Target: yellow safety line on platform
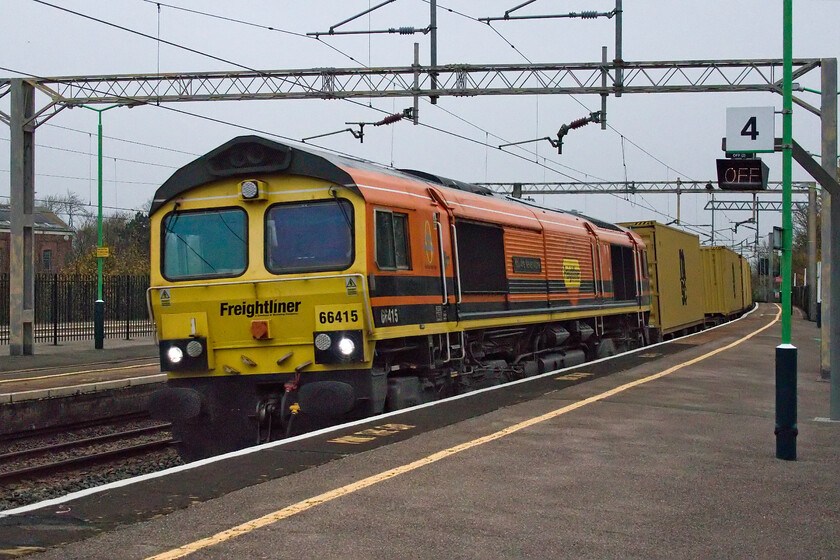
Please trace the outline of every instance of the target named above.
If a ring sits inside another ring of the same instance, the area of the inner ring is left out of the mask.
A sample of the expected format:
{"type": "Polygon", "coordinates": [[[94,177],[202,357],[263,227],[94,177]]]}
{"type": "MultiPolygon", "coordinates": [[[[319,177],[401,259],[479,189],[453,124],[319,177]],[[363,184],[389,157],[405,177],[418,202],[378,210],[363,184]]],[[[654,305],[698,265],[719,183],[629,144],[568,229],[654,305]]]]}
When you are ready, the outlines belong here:
{"type": "Polygon", "coordinates": [[[133,369],[159,365],[156,361],[151,363],[141,364],[126,366],[88,370],[40,376],[0,380],[0,384],[29,381],[62,377],[86,374],[133,369]]]}
{"type": "Polygon", "coordinates": [[[773,321],[753,332],[727,345],[647,377],[627,383],[618,387],[531,419],[519,423],[491,434],[444,450],[402,466],[391,469],[344,486],[310,498],[232,528],[157,555],[149,557],[145,560],[172,560],[183,557],[200,550],[246,534],[340,497],[347,495],[433,463],[467,450],[501,438],[526,428],[557,417],[587,405],[600,401],[637,386],[658,379],[739,345],[774,325],[781,317],[781,307],[777,305],[778,311],[773,321]]]}

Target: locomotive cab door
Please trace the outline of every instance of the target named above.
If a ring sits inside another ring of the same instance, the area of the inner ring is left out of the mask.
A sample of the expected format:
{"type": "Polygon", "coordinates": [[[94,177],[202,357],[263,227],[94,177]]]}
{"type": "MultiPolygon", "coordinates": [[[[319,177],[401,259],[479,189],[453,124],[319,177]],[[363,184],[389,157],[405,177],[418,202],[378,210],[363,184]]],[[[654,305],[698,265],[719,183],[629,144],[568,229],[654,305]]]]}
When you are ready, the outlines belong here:
{"type": "Polygon", "coordinates": [[[431,198],[440,210],[434,213],[433,234],[436,241],[435,259],[439,267],[441,302],[440,300],[441,318],[443,322],[459,321],[459,306],[461,299],[460,269],[458,261],[457,234],[454,216],[451,208],[439,191],[429,186],[428,191],[431,198]]]}

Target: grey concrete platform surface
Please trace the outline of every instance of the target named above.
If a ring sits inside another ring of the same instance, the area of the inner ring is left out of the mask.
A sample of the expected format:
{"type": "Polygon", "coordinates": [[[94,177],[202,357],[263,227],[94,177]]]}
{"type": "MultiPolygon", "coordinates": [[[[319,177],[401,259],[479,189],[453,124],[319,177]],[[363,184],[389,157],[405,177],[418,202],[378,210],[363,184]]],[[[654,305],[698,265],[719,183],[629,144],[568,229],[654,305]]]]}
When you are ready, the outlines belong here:
{"type": "Polygon", "coordinates": [[[0,373],[22,370],[68,367],[101,363],[108,363],[121,360],[137,358],[155,358],[158,354],[157,346],[152,337],[141,337],[129,340],[119,339],[104,339],[103,349],[95,349],[93,340],[63,342],[57,345],[42,343],[36,344],[32,355],[22,356],[9,356],[9,345],[0,345],[0,373]]]}
{"type": "Polygon", "coordinates": [[[557,391],[395,443],[240,490],[217,499],[42,553],[36,558],[147,558],[211,536],[277,511],[272,523],[238,529],[234,538],[219,537],[187,556],[195,559],[227,558],[840,558],[840,425],[814,420],[828,414],[829,384],[819,381],[819,333],[814,324],[795,319],[793,343],[799,348],[799,429],[797,462],[775,459],[774,414],[774,348],[779,342],[779,323],[738,345],[708,356],[774,320],[776,307],[763,306],[747,318],[719,328],[715,339],[621,372],[557,391]],[[617,388],[667,370],[672,373],[616,392],[617,388]],[[548,413],[554,414],[522,428],[516,424],[548,413]]]}
{"type": "MultiPolygon", "coordinates": [[[[157,346],[151,336],[131,340],[105,339],[104,349],[95,349],[93,340],[68,342],[59,345],[37,344],[34,355],[22,356],[0,355],[0,434],[7,434],[33,428],[44,428],[123,413],[134,413],[142,409],[148,394],[165,381],[166,376],[160,372],[157,346]]],[[[8,346],[0,346],[0,352],[8,352],[8,346]]]]}

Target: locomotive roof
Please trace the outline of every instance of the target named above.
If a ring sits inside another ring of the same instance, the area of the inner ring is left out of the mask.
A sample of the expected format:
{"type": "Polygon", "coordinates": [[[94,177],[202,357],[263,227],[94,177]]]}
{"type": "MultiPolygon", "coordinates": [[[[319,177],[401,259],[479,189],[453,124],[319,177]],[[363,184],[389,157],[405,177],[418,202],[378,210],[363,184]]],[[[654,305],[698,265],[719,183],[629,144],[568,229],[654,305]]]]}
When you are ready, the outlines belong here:
{"type": "Polygon", "coordinates": [[[422,171],[392,168],[364,160],[322,151],[313,148],[295,146],[252,135],[235,138],[180,168],[156,191],[150,210],[151,215],[169,201],[193,188],[225,178],[253,178],[256,174],[277,173],[322,179],[345,187],[365,196],[353,176],[353,171],[363,171],[395,177],[415,183],[428,184],[535,208],[584,220],[599,228],[620,233],[628,230],[619,226],[574,212],[545,207],[516,198],[496,196],[494,192],[485,187],[459,181],[422,171]]]}
{"type": "Polygon", "coordinates": [[[257,136],[249,135],[237,137],[180,168],[156,191],[150,211],[152,214],[167,202],[190,189],[224,178],[239,177],[245,178],[264,173],[278,173],[323,179],[359,192],[355,181],[345,169],[365,170],[412,180],[418,180],[473,193],[492,196],[490,189],[416,170],[400,170],[380,165],[367,161],[325,152],[307,147],[303,148],[278,142],[257,136]]]}

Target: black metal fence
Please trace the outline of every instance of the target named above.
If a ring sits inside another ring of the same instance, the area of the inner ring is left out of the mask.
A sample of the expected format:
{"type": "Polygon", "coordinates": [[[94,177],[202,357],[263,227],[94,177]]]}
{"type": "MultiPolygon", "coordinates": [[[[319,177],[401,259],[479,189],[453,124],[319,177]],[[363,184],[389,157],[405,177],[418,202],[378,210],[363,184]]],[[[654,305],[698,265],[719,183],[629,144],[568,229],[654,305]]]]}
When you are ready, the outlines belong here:
{"type": "MultiPolygon", "coordinates": [[[[809,312],[809,302],[811,286],[798,286],[796,287],[792,287],[792,305],[799,308],[808,316],[809,312]]],[[[812,321],[816,321],[816,317],[808,317],[808,319],[812,321]]]]}
{"type": "MultiPolygon", "coordinates": [[[[98,294],[96,276],[76,275],[38,274],[35,279],[35,305],[34,330],[35,341],[57,344],[62,341],[94,339],[94,327],[93,322],[94,304],[98,294]]],[[[121,275],[103,277],[103,299],[105,303],[105,338],[128,338],[153,335],[154,326],[148,316],[145,296],[149,283],[149,276],[134,276],[121,275]]],[[[7,344],[9,340],[10,310],[9,303],[10,279],[8,274],[0,274],[0,344],[7,344]]]]}

